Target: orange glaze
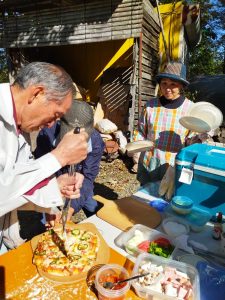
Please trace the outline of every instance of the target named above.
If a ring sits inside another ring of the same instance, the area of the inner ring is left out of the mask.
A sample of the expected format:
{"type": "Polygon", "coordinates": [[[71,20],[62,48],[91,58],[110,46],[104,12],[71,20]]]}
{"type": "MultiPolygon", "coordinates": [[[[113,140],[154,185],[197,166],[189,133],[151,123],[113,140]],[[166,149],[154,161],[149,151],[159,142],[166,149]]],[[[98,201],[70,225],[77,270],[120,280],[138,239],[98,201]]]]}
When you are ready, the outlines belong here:
{"type": "MultiPolygon", "coordinates": [[[[106,274],[108,275],[104,275],[99,279],[99,283],[104,287],[104,283],[107,282],[117,283],[117,282],[125,279],[125,277],[121,276],[120,277],[114,274],[106,274]]],[[[120,284],[119,284],[114,287],[113,286],[113,290],[118,290],[123,288],[127,283],[125,282],[120,284]]]]}

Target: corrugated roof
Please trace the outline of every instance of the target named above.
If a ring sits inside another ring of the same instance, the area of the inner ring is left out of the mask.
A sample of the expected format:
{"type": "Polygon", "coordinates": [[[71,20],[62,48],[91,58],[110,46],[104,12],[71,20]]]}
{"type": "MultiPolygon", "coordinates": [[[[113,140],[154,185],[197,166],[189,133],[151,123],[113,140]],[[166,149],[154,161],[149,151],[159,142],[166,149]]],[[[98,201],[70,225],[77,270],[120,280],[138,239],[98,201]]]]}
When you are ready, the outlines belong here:
{"type": "Polygon", "coordinates": [[[4,0],[0,2],[0,8],[2,12],[6,11],[15,10],[15,8],[20,12],[26,12],[38,7],[43,9],[44,8],[50,8],[60,6],[77,3],[81,2],[81,0],[73,1],[75,0],[41,0],[37,1],[27,0],[4,0]]]}

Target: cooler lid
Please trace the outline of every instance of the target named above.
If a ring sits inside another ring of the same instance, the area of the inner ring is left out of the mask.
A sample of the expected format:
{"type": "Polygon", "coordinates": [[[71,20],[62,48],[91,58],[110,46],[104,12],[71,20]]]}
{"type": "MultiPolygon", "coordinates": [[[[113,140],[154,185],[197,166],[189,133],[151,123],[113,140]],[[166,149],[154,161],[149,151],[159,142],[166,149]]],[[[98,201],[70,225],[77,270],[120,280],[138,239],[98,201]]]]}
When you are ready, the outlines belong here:
{"type": "Polygon", "coordinates": [[[176,164],[184,166],[188,166],[187,167],[191,165],[194,169],[199,167],[196,166],[203,166],[203,167],[202,171],[206,171],[210,173],[216,173],[216,174],[224,176],[225,174],[225,148],[221,147],[204,144],[194,144],[184,148],[177,154],[176,159],[176,164]],[[222,172],[218,172],[218,170],[220,171],[222,172]]]}

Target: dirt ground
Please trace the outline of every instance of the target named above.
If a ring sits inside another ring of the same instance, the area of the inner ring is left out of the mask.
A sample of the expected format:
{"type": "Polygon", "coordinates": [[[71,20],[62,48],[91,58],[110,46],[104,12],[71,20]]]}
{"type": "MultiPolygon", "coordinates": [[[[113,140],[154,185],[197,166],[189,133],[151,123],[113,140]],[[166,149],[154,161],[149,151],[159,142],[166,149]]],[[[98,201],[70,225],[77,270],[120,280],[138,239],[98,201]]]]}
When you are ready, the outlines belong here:
{"type": "MultiPolygon", "coordinates": [[[[116,159],[111,162],[109,162],[102,160],[100,166],[100,170],[95,182],[94,194],[99,195],[105,198],[112,200],[120,199],[124,197],[129,196],[136,192],[139,187],[139,183],[136,178],[136,174],[129,172],[133,164],[129,157],[125,156],[126,157],[120,157],[116,159]]],[[[74,221],[78,222],[86,218],[85,214],[81,211],[74,215],[74,221]]]]}

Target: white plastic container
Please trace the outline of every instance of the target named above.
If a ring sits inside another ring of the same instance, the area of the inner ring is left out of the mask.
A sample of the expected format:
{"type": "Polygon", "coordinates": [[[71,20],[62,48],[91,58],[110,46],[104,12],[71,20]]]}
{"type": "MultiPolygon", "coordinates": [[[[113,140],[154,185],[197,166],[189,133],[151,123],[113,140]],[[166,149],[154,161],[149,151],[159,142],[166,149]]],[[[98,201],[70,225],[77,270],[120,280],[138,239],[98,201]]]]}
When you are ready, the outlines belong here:
{"type": "Polygon", "coordinates": [[[130,288],[130,281],[126,282],[124,286],[122,288],[118,289],[108,289],[104,288],[102,282],[111,276],[115,276],[120,280],[126,279],[129,278],[129,274],[127,270],[123,267],[117,264],[107,264],[103,266],[96,272],[95,283],[95,287],[98,292],[98,299],[101,300],[119,300],[126,299],[126,294],[130,288]]]}
{"type": "Polygon", "coordinates": [[[189,197],[183,196],[174,196],[171,201],[171,203],[170,203],[173,210],[177,213],[182,215],[186,215],[190,213],[192,209],[193,205],[193,201],[189,197]]]}
{"type": "Polygon", "coordinates": [[[168,234],[171,238],[175,238],[179,236],[179,235],[188,234],[190,230],[190,226],[185,221],[180,218],[172,217],[168,217],[170,218],[165,218],[162,223],[162,227],[166,234],[168,234]]]}
{"type": "Polygon", "coordinates": [[[210,220],[212,216],[209,212],[205,210],[200,207],[194,205],[190,214],[184,215],[179,215],[174,212],[170,205],[165,209],[165,215],[168,217],[175,217],[178,219],[182,220],[187,223],[190,227],[191,230],[195,232],[199,232],[203,230],[206,223],[210,220]]]}
{"type": "Polygon", "coordinates": [[[175,250],[176,246],[174,239],[165,234],[161,232],[150,228],[146,226],[140,224],[136,224],[128,231],[123,233],[121,237],[120,238],[122,242],[123,247],[126,252],[134,256],[138,256],[139,254],[143,252],[143,251],[138,249],[138,247],[134,247],[132,253],[128,248],[128,241],[132,239],[134,237],[137,230],[141,232],[143,235],[143,240],[140,240],[140,243],[147,240],[152,241],[159,238],[167,238],[165,239],[169,240],[170,244],[174,246],[174,249],[170,257],[173,257],[173,254],[175,250]]]}
{"type": "MultiPolygon", "coordinates": [[[[178,271],[186,274],[190,279],[193,289],[193,295],[187,299],[196,300],[200,300],[200,291],[199,276],[196,268],[190,265],[170,259],[166,259],[158,256],[146,253],[142,253],[137,257],[131,277],[139,274],[139,267],[146,263],[150,262],[158,266],[162,266],[164,270],[164,268],[168,266],[174,268],[178,271]]],[[[148,287],[144,287],[138,284],[138,280],[133,280],[132,285],[135,290],[136,294],[140,297],[144,299],[153,300],[178,300],[179,298],[163,294],[152,289],[150,285],[148,287]]]]}

